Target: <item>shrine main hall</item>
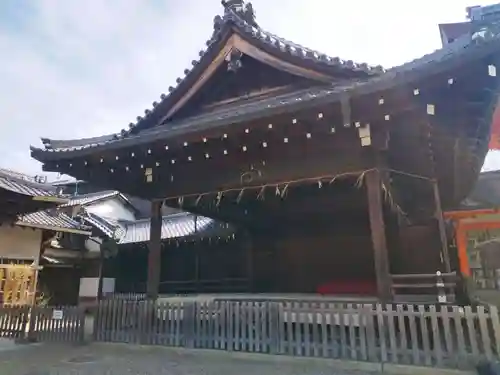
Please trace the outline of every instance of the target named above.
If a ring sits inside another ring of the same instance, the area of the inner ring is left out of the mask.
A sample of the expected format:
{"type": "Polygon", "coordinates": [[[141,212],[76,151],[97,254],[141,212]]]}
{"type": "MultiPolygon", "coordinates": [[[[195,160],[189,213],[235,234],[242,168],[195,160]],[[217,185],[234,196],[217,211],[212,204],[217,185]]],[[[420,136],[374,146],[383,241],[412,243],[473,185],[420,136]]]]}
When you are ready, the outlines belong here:
{"type": "MultiPolygon", "coordinates": [[[[339,295],[365,295],[389,302],[395,297],[393,275],[449,273],[457,270],[458,259],[441,212],[457,205],[469,194],[477,179],[488,149],[492,117],[497,104],[498,82],[496,71],[500,56],[499,39],[495,31],[460,38],[439,50],[392,69],[329,56],[286,40],[262,29],[251,4],[240,0],[223,1],[223,14],[215,17],[206,47],[170,88],[126,128],[116,133],[87,139],[61,140],[42,138],[43,148],[32,147],[31,156],[43,164],[43,170],[62,173],[107,189],[113,189],[152,201],[150,239],[145,262],[148,269],[146,293],[156,299],[161,281],[162,254],[168,246],[162,240],[162,206],[225,222],[234,228],[237,240],[224,247],[224,256],[211,257],[209,251],[217,251],[201,242],[192,253],[205,252],[205,268],[232,270],[235,277],[247,280],[241,291],[249,293],[315,293],[339,295]],[[221,259],[234,259],[225,264],[221,259]]],[[[195,263],[187,254],[181,262],[195,263]]]]}

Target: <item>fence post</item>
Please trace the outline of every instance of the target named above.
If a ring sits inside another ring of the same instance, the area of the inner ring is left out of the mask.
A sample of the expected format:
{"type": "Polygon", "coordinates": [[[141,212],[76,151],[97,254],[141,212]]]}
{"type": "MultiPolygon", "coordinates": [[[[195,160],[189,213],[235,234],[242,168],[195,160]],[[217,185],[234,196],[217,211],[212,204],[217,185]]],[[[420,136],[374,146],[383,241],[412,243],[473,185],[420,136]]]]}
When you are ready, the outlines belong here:
{"type": "Polygon", "coordinates": [[[81,325],[81,341],[86,342],[97,341],[97,319],[98,305],[91,309],[84,307],[77,306],[80,321],[81,325]]]}
{"type": "MultiPolygon", "coordinates": [[[[280,325],[280,302],[269,302],[269,316],[267,317],[269,320],[269,350],[270,354],[280,354],[281,348],[280,349],[281,344],[280,329],[279,325],[280,325]]],[[[241,317],[237,317],[238,319],[241,317]]]]}
{"type": "Polygon", "coordinates": [[[447,299],[445,286],[442,275],[440,271],[436,271],[436,286],[438,294],[438,303],[442,303],[443,304],[447,303],[447,299]]]}
{"type": "Polygon", "coordinates": [[[97,301],[96,306],[89,309],[90,315],[94,317],[91,320],[93,326],[92,333],[92,340],[94,341],[98,341],[102,340],[100,329],[101,325],[102,313],[103,305],[104,301],[97,301]]]}
{"type": "Polygon", "coordinates": [[[140,330],[138,339],[140,344],[144,345],[148,345],[150,342],[151,336],[150,338],[152,319],[154,312],[154,307],[156,304],[156,299],[147,299],[149,300],[139,302],[138,317],[140,326],[140,330]]]}
{"type": "Polygon", "coordinates": [[[27,339],[28,342],[32,342],[36,341],[35,327],[35,323],[37,318],[37,314],[38,312],[37,307],[33,306],[31,308],[27,309],[27,314],[26,314],[28,326],[27,339]]]}
{"type": "Polygon", "coordinates": [[[183,340],[184,347],[190,348],[194,348],[195,339],[196,331],[196,318],[200,319],[202,317],[197,317],[196,312],[198,307],[196,302],[186,302],[183,306],[182,322],[183,340]]]}

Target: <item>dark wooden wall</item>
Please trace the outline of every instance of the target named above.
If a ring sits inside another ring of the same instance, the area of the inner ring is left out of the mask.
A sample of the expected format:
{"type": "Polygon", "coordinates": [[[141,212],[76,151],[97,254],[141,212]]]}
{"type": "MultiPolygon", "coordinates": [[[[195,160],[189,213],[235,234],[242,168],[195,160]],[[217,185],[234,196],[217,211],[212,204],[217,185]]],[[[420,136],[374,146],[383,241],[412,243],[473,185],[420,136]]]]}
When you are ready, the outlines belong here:
{"type": "MultiPolygon", "coordinates": [[[[242,280],[247,278],[247,273],[244,246],[237,240],[227,242],[223,241],[216,242],[215,238],[211,244],[206,240],[198,242],[186,243],[172,243],[162,249],[161,256],[160,293],[176,294],[181,293],[236,291],[242,292],[248,289],[247,283],[242,280]]],[[[121,248],[115,260],[116,292],[145,292],[147,276],[147,263],[148,249],[138,244],[121,248]]]]}
{"type": "Polygon", "coordinates": [[[295,293],[314,293],[320,285],[331,281],[348,280],[374,280],[374,265],[372,245],[367,215],[351,223],[341,222],[350,220],[346,218],[334,218],[327,220],[312,219],[294,223],[288,228],[271,230],[267,233],[258,233],[254,234],[255,267],[255,283],[257,291],[266,292],[295,293]]]}
{"type": "Polygon", "coordinates": [[[81,269],[74,267],[55,267],[45,266],[40,274],[38,290],[43,292],[46,297],[50,297],[49,304],[53,306],[60,305],[76,305],[78,301],[81,269]]]}
{"type": "Polygon", "coordinates": [[[439,270],[442,272],[444,271],[440,257],[440,252],[441,246],[437,221],[430,221],[429,223],[420,225],[402,227],[400,233],[401,242],[400,251],[400,262],[399,266],[395,271],[402,274],[421,273],[434,273],[439,270]]]}
{"type": "MultiPolygon", "coordinates": [[[[207,293],[240,292],[279,293],[315,293],[320,285],[331,282],[362,282],[375,283],[374,254],[367,214],[361,214],[354,218],[312,219],[271,227],[266,231],[252,232],[248,237],[242,236],[234,241],[214,243],[203,242],[172,244],[162,250],[160,293],[207,293]]],[[[437,225],[404,226],[400,227],[394,213],[387,211],[386,216],[386,229],[391,273],[432,273],[441,268],[439,236],[437,225]]],[[[147,278],[147,249],[137,245],[135,247],[121,248],[115,262],[117,292],[144,292],[147,278]]]]}

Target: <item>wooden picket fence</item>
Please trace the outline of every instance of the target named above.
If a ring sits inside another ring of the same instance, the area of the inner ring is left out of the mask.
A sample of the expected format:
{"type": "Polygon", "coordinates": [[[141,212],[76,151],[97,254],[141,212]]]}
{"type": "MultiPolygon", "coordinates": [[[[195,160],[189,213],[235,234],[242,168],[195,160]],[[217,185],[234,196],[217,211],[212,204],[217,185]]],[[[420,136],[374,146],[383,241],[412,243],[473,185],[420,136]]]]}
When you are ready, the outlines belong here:
{"type": "Polygon", "coordinates": [[[18,306],[12,306],[6,307],[2,306],[0,309],[0,337],[5,338],[14,339],[18,339],[24,337],[26,330],[26,326],[28,319],[30,310],[26,307],[18,306]]]}
{"type": "Polygon", "coordinates": [[[84,337],[84,330],[85,318],[83,309],[76,306],[67,306],[63,307],[37,307],[33,308],[30,318],[29,332],[28,336],[36,341],[45,342],[82,342],[84,337]]]}
{"type": "Polygon", "coordinates": [[[75,306],[55,307],[37,307],[31,308],[26,306],[20,307],[0,307],[0,337],[12,339],[28,339],[42,342],[80,342],[83,340],[84,325],[84,313],[83,309],[75,306]]]}
{"type": "Polygon", "coordinates": [[[436,306],[346,304],[323,302],[218,300],[207,302],[176,302],[130,301],[114,299],[101,302],[98,308],[94,328],[95,340],[100,341],[175,346],[313,357],[319,357],[390,363],[459,368],[469,368],[484,359],[493,360],[499,358],[500,326],[497,308],[480,307],[436,306]]]}

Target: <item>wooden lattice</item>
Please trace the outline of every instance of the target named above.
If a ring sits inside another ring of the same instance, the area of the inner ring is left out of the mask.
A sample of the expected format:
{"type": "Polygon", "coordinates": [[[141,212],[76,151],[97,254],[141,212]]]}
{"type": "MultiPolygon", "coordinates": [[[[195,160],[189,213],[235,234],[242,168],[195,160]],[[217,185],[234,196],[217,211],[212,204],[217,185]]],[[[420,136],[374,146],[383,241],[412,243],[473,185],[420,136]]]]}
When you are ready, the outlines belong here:
{"type": "Polygon", "coordinates": [[[0,264],[0,302],[5,306],[20,306],[32,304],[35,295],[34,292],[36,285],[37,268],[28,265],[16,264],[0,264]]]}

